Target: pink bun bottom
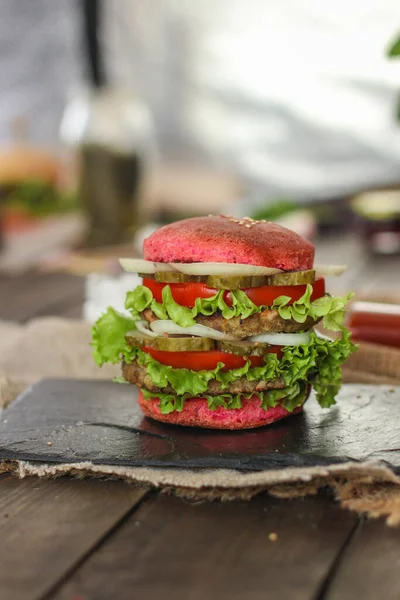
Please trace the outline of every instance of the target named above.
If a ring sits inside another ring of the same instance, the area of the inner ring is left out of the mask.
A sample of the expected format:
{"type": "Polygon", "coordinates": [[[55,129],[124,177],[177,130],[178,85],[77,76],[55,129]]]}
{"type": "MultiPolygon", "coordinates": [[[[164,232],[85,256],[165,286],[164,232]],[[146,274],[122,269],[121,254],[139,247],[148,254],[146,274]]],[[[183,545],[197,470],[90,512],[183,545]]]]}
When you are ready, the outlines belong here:
{"type": "Polygon", "coordinates": [[[226,409],[222,407],[212,410],[208,409],[207,400],[202,398],[193,398],[186,400],[182,411],[165,414],[160,413],[158,398],[145,399],[139,389],[138,403],[146,416],[158,421],[185,426],[234,430],[255,428],[270,424],[288,416],[298,413],[302,410],[302,406],[297,407],[292,413],[280,406],[275,407],[265,410],[260,407],[260,398],[256,395],[244,401],[241,409],[226,409]]]}

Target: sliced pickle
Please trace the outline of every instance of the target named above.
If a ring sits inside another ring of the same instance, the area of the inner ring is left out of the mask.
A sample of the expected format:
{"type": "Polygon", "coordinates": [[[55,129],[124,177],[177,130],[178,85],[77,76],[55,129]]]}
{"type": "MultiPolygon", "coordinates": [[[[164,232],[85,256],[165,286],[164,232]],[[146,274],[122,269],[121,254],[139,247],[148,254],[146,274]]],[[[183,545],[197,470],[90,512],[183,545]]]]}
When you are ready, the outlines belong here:
{"type": "Polygon", "coordinates": [[[196,337],[165,336],[155,337],[146,336],[138,332],[131,332],[124,337],[129,345],[147,346],[158,350],[172,352],[184,352],[207,351],[214,350],[216,345],[215,341],[208,338],[196,337]]]}
{"type": "Polygon", "coordinates": [[[125,339],[128,345],[135,346],[151,346],[151,342],[155,339],[150,336],[148,336],[138,331],[131,331],[125,335],[125,339]]]}
{"type": "Polygon", "coordinates": [[[208,338],[196,337],[165,337],[153,338],[153,342],[155,342],[157,349],[165,351],[178,352],[193,352],[214,350],[216,342],[208,338]]]}
{"type": "Polygon", "coordinates": [[[201,282],[209,287],[219,289],[233,290],[272,285],[302,285],[315,282],[315,270],[308,270],[308,271],[284,272],[268,276],[232,276],[214,275],[202,276],[188,275],[176,272],[159,272],[149,276],[144,276],[154,278],[158,283],[180,283],[201,282]]]}
{"type": "Polygon", "coordinates": [[[315,270],[305,270],[307,271],[302,271],[284,272],[275,274],[268,277],[268,283],[265,285],[302,285],[310,283],[310,284],[314,283],[315,279],[315,270]]]}
{"type": "Polygon", "coordinates": [[[249,342],[244,340],[230,341],[215,341],[209,338],[182,336],[169,336],[151,337],[137,331],[133,331],[125,335],[127,343],[134,346],[147,346],[158,350],[170,352],[194,352],[209,351],[218,349],[224,352],[241,356],[264,356],[269,348],[270,344],[262,342],[249,342]]]}
{"type": "Polygon", "coordinates": [[[182,273],[176,272],[155,272],[155,280],[160,283],[181,283],[200,282],[204,282],[207,280],[207,276],[203,276],[187,275],[182,273]]]}
{"type": "Polygon", "coordinates": [[[213,288],[230,290],[234,290],[268,285],[269,276],[226,276],[210,275],[206,277],[206,285],[213,288]]]}
{"type": "Polygon", "coordinates": [[[218,349],[222,350],[222,351],[240,356],[264,356],[270,344],[262,342],[253,342],[241,341],[218,341],[217,344],[218,349]]]}

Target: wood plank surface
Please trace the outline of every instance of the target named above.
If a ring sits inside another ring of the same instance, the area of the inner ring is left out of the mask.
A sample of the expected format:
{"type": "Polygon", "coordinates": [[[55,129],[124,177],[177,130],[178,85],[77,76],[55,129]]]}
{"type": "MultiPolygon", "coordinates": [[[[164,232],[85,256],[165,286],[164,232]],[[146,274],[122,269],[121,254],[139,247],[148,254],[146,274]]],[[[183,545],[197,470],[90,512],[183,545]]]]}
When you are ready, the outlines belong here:
{"type": "Polygon", "coordinates": [[[23,322],[31,318],[46,315],[62,315],[73,307],[82,306],[84,298],[84,278],[62,273],[40,274],[31,272],[21,276],[0,276],[0,319],[23,322]]]}
{"type": "Polygon", "coordinates": [[[93,548],[117,523],[143,499],[147,492],[145,488],[117,482],[109,482],[97,480],[81,480],[64,478],[53,480],[30,478],[21,481],[12,476],[1,476],[0,481],[0,534],[1,542],[0,577],[0,599],[5,600],[35,600],[40,598],[93,548]]]}
{"type": "MultiPolygon", "coordinates": [[[[320,496],[288,501],[262,497],[249,502],[191,504],[174,497],[146,497],[146,490],[116,482],[62,479],[54,480],[27,479],[22,481],[3,475],[0,479],[0,600],[81,600],[124,599],[231,600],[340,600],[400,599],[400,530],[388,529],[382,521],[365,521],[359,527],[356,514],[341,510],[329,497],[320,496]],[[278,534],[275,542],[269,538],[272,533],[278,534]]],[[[19,277],[0,275],[0,318],[21,321],[44,315],[80,317],[83,300],[84,279],[61,273],[41,274],[31,272],[19,277]]],[[[357,289],[365,292],[400,291],[400,278],[396,277],[400,259],[377,259],[366,255],[355,237],[330,236],[317,241],[316,263],[348,263],[349,269],[341,278],[328,278],[327,289],[336,294],[357,289]]]]}
{"type": "Polygon", "coordinates": [[[326,600],[375,600],[379,599],[390,600],[399,600],[400,596],[400,528],[388,528],[382,520],[370,520],[363,522],[353,537],[342,557],[326,594],[326,600]]]}
{"type": "Polygon", "coordinates": [[[277,599],[310,600],[316,597],[336,558],[357,523],[357,517],[352,513],[341,510],[330,498],[321,496],[287,501],[262,496],[249,502],[207,503],[193,505],[175,497],[158,497],[143,504],[72,576],[51,598],[59,600],[70,600],[74,598],[105,600],[115,597],[119,600],[172,598],[176,600],[218,600],[225,598],[232,600],[256,600],[277,599]]]}

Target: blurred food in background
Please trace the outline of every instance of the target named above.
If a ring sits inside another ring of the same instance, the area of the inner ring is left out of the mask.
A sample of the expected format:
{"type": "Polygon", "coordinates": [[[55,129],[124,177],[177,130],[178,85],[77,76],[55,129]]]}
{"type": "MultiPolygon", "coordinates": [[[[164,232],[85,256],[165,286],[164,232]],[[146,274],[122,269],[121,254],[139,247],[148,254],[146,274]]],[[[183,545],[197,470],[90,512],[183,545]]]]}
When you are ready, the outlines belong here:
{"type": "Polygon", "coordinates": [[[364,242],[366,249],[377,254],[387,255],[400,253],[400,190],[396,189],[390,190],[384,189],[365,192],[354,197],[351,203],[351,207],[356,218],[356,228],[360,234],[364,242]]]}
{"type": "Polygon", "coordinates": [[[317,221],[311,210],[306,207],[299,206],[294,200],[286,199],[279,199],[269,202],[250,215],[253,219],[260,220],[274,221],[283,226],[294,231],[310,240],[314,238],[317,232],[317,221]]]}
{"type": "Polygon", "coordinates": [[[347,318],[347,325],[355,341],[360,341],[400,348],[400,304],[360,301],[356,301],[351,305],[351,309],[347,318]]]}
{"type": "Polygon", "coordinates": [[[21,145],[0,149],[0,200],[3,217],[3,227],[6,232],[18,232],[34,227],[38,219],[61,213],[69,212],[77,208],[76,195],[62,188],[62,165],[56,157],[40,149],[25,145],[21,145]]]}

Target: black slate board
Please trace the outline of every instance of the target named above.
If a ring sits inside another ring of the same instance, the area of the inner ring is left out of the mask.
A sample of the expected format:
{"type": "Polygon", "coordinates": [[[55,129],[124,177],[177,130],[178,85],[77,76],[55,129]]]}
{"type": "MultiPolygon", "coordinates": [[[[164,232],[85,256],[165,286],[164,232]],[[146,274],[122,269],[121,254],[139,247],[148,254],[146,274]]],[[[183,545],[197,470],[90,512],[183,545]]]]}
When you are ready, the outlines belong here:
{"type": "Polygon", "coordinates": [[[0,460],[15,459],[32,461],[66,463],[88,461],[99,464],[134,466],[232,468],[247,470],[262,470],[296,466],[324,465],[349,461],[383,460],[396,472],[400,472],[400,387],[344,385],[338,399],[338,405],[328,410],[321,409],[313,397],[308,400],[303,412],[270,426],[250,431],[232,432],[186,428],[158,423],[144,417],[136,403],[137,390],[134,386],[104,382],[48,379],[41,381],[26,392],[3,412],[0,428],[0,460]]]}

